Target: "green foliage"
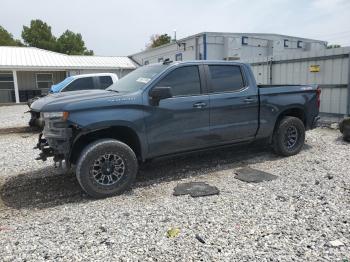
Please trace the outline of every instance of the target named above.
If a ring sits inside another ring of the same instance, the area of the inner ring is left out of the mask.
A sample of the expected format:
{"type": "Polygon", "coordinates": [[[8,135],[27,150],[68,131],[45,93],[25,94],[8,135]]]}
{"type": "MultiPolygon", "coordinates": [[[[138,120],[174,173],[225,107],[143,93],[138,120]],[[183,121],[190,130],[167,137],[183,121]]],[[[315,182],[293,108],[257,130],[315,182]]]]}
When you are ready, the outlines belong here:
{"type": "MultiPolygon", "coordinates": [[[[67,29],[58,39],[53,35],[50,25],[38,19],[31,21],[30,26],[23,26],[22,34],[21,35],[24,41],[27,46],[35,47],[47,50],[54,51],[70,55],[92,55],[95,53],[93,51],[87,49],[80,33],[75,33],[67,29]]],[[[2,27],[0,25],[0,45],[15,46],[23,46],[20,40],[15,40],[11,34],[2,27]]]]}
{"type": "Polygon", "coordinates": [[[53,35],[51,31],[51,27],[49,26],[44,22],[40,20],[32,20],[29,27],[25,26],[23,26],[22,37],[25,43],[30,46],[44,49],[54,51],[58,50],[57,49],[57,44],[56,39],[53,35]]]}
{"type": "Polygon", "coordinates": [[[92,50],[87,50],[85,51],[84,51],[83,55],[93,56],[94,55],[94,51],[92,50]]]}
{"type": "Polygon", "coordinates": [[[328,44],[327,49],[337,48],[340,48],[342,46],[337,44],[331,44],[333,45],[329,45],[328,44]]]}
{"type": "Polygon", "coordinates": [[[20,40],[17,40],[13,38],[12,34],[7,31],[4,27],[0,26],[0,46],[23,46],[23,45],[20,40]]]}
{"type": "Polygon", "coordinates": [[[57,43],[58,51],[69,55],[93,55],[93,51],[91,50],[87,50],[85,46],[85,44],[80,33],[75,33],[69,30],[67,30],[57,39],[57,43]]]}
{"type": "Polygon", "coordinates": [[[156,34],[150,37],[150,43],[146,46],[149,48],[153,48],[167,44],[171,42],[171,38],[168,34],[164,34],[160,35],[156,34]]]}

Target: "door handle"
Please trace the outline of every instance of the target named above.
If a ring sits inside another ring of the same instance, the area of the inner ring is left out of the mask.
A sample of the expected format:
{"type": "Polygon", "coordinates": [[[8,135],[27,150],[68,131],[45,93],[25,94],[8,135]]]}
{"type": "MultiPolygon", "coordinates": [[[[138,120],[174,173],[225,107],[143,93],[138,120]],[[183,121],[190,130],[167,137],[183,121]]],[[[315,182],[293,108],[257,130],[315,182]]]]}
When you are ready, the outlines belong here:
{"type": "Polygon", "coordinates": [[[255,102],[255,99],[251,98],[248,98],[244,99],[244,102],[247,103],[251,103],[255,102]]]}
{"type": "Polygon", "coordinates": [[[202,102],[198,102],[192,105],[194,106],[192,107],[197,108],[201,108],[206,107],[206,103],[202,102]]]}

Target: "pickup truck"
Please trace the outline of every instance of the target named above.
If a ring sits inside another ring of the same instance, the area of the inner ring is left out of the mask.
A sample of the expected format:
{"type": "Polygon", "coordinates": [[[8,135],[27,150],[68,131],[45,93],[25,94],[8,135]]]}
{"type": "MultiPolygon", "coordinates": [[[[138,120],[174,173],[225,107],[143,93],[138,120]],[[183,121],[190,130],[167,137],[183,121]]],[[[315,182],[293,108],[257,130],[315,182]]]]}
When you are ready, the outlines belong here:
{"type": "Polygon", "coordinates": [[[75,167],[75,173],[82,188],[87,194],[98,198],[119,194],[130,187],[138,172],[138,166],[148,160],[160,157],[197,151],[239,143],[247,143],[258,140],[267,141],[278,155],[289,156],[296,154],[302,149],[305,137],[305,131],[314,128],[318,117],[320,101],[320,89],[312,85],[286,86],[257,86],[250,66],[243,63],[220,61],[194,61],[178,62],[166,61],[162,63],[143,66],[130,73],[105,90],[92,90],[53,94],[38,100],[32,104],[31,110],[43,113],[45,125],[37,145],[41,152],[37,159],[45,160],[49,157],[53,157],[55,163],[65,161],[68,166],[75,167]]]}

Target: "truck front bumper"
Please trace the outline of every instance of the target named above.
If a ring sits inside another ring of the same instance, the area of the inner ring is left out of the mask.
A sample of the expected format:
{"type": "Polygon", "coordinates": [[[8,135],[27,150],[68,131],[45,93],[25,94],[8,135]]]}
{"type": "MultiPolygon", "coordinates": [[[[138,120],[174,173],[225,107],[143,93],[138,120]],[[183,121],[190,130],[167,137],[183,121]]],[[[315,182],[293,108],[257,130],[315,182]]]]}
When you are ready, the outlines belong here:
{"type": "Polygon", "coordinates": [[[36,159],[46,161],[48,157],[53,157],[55,162],[58,162],[68,158],[70,150],[72,135],[72,129],[68,127],[64,123],[59,120],[45,119],[45,124],[43,132],[39,135],[38,142],[35,148],[39,149],[41,151],[36,159]]]}

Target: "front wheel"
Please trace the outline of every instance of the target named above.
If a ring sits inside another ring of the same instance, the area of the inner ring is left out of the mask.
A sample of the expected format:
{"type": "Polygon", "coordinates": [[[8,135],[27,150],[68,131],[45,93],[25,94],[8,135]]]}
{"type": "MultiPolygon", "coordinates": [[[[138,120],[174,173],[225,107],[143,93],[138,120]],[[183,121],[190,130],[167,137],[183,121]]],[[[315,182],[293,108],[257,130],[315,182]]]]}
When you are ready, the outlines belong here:
{"type": "Polygon", "coordinates": [[[305,138],[305,127],[303,123],[299,118],[287,116],[282,119],[278,124],[273,135],[273,148],[276,154],[284,156],[289,156],[294,155],[300,152],[304,144],[305,138]]]}
{"type": "Polygon", "coordinates": [[[132,149],[124,143],[113,139],[102,139],[89,144],[82,152],[77,164],[76,173],[77,178],[83,190],[89,195],[96,198],[101,198],[110,196],[120,194],[129,188],[135,179],[138,169],[138,164],[136,156],[132,149]]]}

